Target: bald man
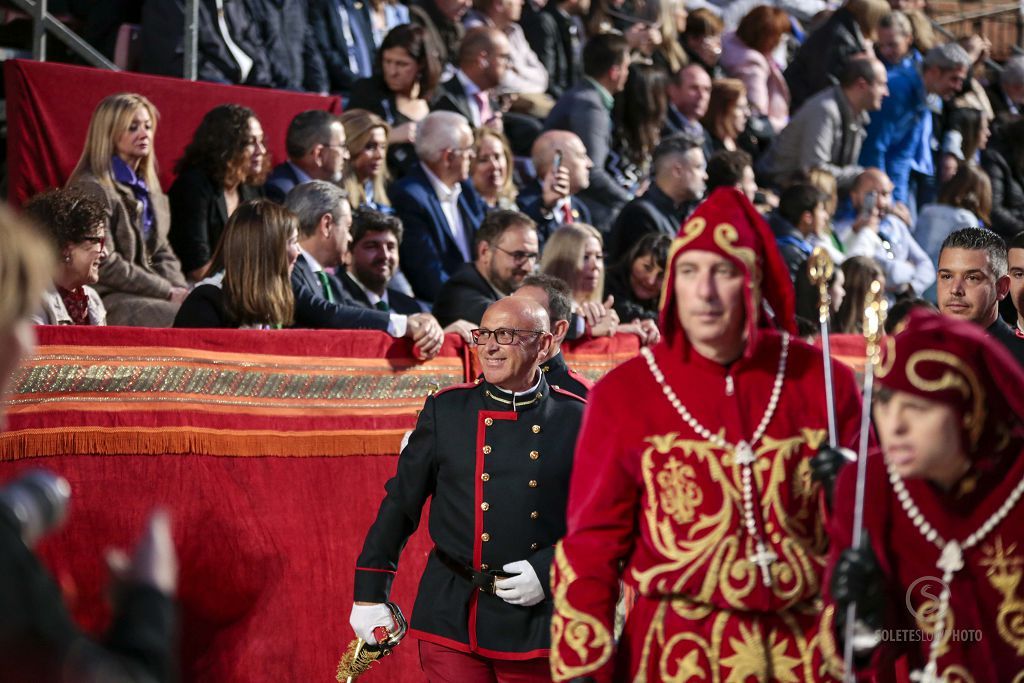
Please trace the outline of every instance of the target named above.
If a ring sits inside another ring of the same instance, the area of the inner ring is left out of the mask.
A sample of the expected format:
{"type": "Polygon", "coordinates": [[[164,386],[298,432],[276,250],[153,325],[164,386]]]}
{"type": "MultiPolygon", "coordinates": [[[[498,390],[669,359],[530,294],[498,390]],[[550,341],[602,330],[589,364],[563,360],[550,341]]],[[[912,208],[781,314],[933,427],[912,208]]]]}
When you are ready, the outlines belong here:
{"type": "Polygon", "coordinates": [[[539,135],[531,149],[531,157],[536,173],[536,180],[526,186],[517,198],[520,209],[537,223],[538,236],[542,245],[549,235],[562,225],[574,222],[591,223],[591,215],[585,204],[575,196],[589,187],[592,162],[581,139],[573,132],[561,130],[551,130],[539,135]]]}
{"type": "Polygon", "coordinates": [[[532,299],[508,297],[488,307],[473,337],[483,378],[477,382],[452,386],[428,397],[405,448],[400,452],[396,474],[386,485],[386,494],[357,561],[354,600],[350,621],[356,635],[373,644],[373,631],[380,626],[394,629],[387,603],[402,547],[418,525],[423,505],[432,497],[429,525],[435,547],[429,556],[413,611],[411,630],[417,637],[422,670],[429,681],[550,681],[548,661],[552,607],[549,578],[554,546],[565,532],[565,509],[575,441],[584,408],[583,398],[549,385],[539,365],[553,343],[546,311],[532,299]]]}

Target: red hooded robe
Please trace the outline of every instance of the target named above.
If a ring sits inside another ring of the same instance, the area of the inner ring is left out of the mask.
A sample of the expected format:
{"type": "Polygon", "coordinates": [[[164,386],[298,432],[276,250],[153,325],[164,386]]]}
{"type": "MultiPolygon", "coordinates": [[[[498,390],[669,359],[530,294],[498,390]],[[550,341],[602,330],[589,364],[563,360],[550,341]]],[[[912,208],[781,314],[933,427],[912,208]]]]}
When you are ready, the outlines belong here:
{"type": "MultiPolygon", "coordinates": [[[[952,406],[959,416],[964,449],[971,459],[971,470],[947,492],[923,479],[902,480],[910,498],[941,541],[964,542],[998,512],[1016,490],[1024,487],[1024,372],[1002,345],[975,324],[925,311],[913,311],[903,331],[886,342],[877,380],[881,386],[907,392],[952,406]]],[[[953,575],[944,637],[938,650],[937,674],[949,683],[995,683],[1024,681],[1024,527],[1024,503],[1018,503],[979,541],[962,551],[964,567],[953,575]]],[[[923,670],[928,661],[943,570],[937,567],[941,551],[937,541],[928,541],[905,510],[890,478],[881,450],[868,455],[864,525],[885,578],[886,607],[881,643],[859,680],[896,681],[894,661],[906,655],[909,670],[923,670]]],[[[840,474],[835,494],[835,513],[830,522],[830,573],[843,550],[851,546],[856,467],[846,467],[840,474]]],[[[825,621],[831,621],[832,605],[825,612],[825,621]]]]}
{"type": "MultiPolygon", "coordinates": [[[[821,351],[790,336],[780,399],[763,436],[753,444],[752,493],[756,532],[777,558],[769,565],[770,585],[764,585],[761,568],[751,561],[758,547],[744,520],[743,473],[731,446],[723,449],[698,434],[672,406],[644,357],[636,357],[613,370],[592,389],[578,442],[568,505],[568,532],[557,547],[553,569],[552,673],[556,682],[587,675],[602,681],[768,681],[797,683],[830,679],[828,657],[818,636],[821,585],[827,543],[819,509],[820,486],[812,481],[809,460],[828,436],[821,351]],[[612,631],[620,577],[638,596],[617,644],[612,631]]],[[[784,335],[793,334],[793,288],[768,226],[741,192],[725,187],[714,192],[686,221],[672,245],[661,304],[662,342],[653,349],[653,358],[668,384],[697,422],[732,445],[751,439],[766,412],[779,367],[784,335]],[[727,366],[706,359],[692,348],[679,322],[675,292],[676,260],[690,250],[709,251],[729,259],[744,275],[747,343],[742,357],[727,366]],[[783,331],[771,327],[766,302],[783,331]]],[[[851,369],[833,362],[841,446],[856,447],[860,413],[859,395],[851,369]]]]}

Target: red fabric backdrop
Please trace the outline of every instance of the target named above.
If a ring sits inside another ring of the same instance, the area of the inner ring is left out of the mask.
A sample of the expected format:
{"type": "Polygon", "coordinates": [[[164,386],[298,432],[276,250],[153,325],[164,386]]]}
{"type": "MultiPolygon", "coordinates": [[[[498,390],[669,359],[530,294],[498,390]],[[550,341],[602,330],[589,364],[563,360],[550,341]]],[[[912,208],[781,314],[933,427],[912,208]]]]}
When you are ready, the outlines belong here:
{"type": "MultiPolygon", "coordinates": [[[[5,430],[0,436],[0,483],[29,467],[46,467],[67,477],[74,491],[68,525],[44,540],[39,551],[64,588],[74,616],[87,630],[98,634],[108,621],[102,551],[109,546],[132,548],[148,513],[157,504],[170,508],[181,569],[179,598],[182,614],[181,670],[185,682],[332,681],[339,656],[353,635],[348,625],[355,560],[393,470],[402,433],[412,427],[423,397],[432,387],[474,377],[466,347],[452,334],[438,360],[415,363],[406,342],[371,332],[126,329],[122,328],[41,327],[39,351],[16,376],[5,430]]],[[[625,336],[572,345],[566,359],[593,379],[636,352],[636,338],[625,336]]],[[[405,548],[392,597],[409,614],[431,541],[423,524],[405,548]]],[[[416,643],[412,639],[364,678],[368,681],[420,681],[416,643]]]]}
{"type": "Polygon", "coordinates": [[[155,151],[159,166],[161,184],[166,192],[173,179],[172,170],[202,117],[208,110],[220,104],[237,103],[252,107],[262,124],[274,164],[285,159],[284,140],[287,127],[294,115],[304,110],[321,109],[339,113],[342,106],[338,98],[282,91],[223,85],[60,64],[22,60],[9,60],[4,63],[8,124],[9,201],[18,207],[37,192],[63,184],[79,159],[92,112],[102,98],[120,92],[136,92],[152,100],[160,114],[155,141],[155,151]]]}

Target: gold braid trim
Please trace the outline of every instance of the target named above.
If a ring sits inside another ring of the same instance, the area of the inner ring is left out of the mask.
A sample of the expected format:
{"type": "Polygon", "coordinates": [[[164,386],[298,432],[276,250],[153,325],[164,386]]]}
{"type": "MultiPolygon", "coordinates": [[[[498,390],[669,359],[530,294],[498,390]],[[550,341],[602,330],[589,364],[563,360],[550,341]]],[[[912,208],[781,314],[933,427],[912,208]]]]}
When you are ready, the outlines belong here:
{"type": "Polygon", "coordinates": [[[948,352],[932,350],[922,350],[911,355],[907,362],[907,376],[912,385],[923,391],[931,393],[953,388],[972,401],[972,409],[965,413],[963,420],[964,426],[968,431],[973,446],[977,444],[986,418],[985,407],[985,391],[975,373],[958,357],[948,352]],[[938,380],[928,380],[919,374],[917,368],[919,364],[930,362],[947,366],[952,370],[946,371],[938,380]]]}
{"type": "Polygon", "coordinates": [[[612,655],[614,643],[609,630],[599,619],[573,608],[567,598],[568,588],[578,578],[564,552],[561,541],[555,547],[555,559],[551,581],[554,604],[551,629],[552,640],[550,654],[553,681],[565,681],[597,671],[608,662],[612,655]],[[579,666],[572,666],[566,663],[561,656],[563,646],[574,652],[580,661],[585,663],[579,666]]]}

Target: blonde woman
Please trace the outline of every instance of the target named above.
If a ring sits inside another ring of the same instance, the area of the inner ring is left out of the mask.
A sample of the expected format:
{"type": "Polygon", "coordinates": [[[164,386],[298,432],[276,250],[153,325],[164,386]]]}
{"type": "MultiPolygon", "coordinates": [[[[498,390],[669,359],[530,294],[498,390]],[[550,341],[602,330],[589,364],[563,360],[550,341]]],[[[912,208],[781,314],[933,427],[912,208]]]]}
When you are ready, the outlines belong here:
{"type": "Polygon", "coordinates": [[[545,245],[540,267],[542,273],[560,278],[568,283],[573,293],[574,312],[585,321],[585,331],[594,337],[612,336],[619,332],[636,334],[644,345],[656,344],[660,337],[656,324],[650,320],[634,320],[627,324],[620,324],[619,318],[614,309],[614,297],[610,295],[602,302],[602,297],[605,290],[605,277],[603,239],[600,232],[593,226],[581,223],[573,223],[561,227],[552,234],[545,245]]]}
{"type": "Polygon", "coordinates": [[[481,128],[476,131],[476,155],[472,165],[471,180],[486,205],[488,211],[495,209],[517,210],[516,199],[519,193],[512,179],[513,157],[508,140],[505,135],[490,128],[481,128]]]}
{"type": "Polygon", "coordinates": [[[123,93],[109,96],[99,103],[90,121],[83,152],[67,183],[100,202],[104,208],[108,222],[106,244],[109,253],[100,265],[97,289],[107,310],[107,322],[112,325],[169,327],[188,291],[180,263],[168,241],[170,218],[167,196],[161,190],[153,151],[158,112],[150,101],[139,94],[123,93]]]}
{"type": "Polygon", "coordinates": [[[344,128],[350,157],[343,183],[353,210],[362,207],[378,210],[382,207],[390,207],[390,202],[385,189],[388,179],[388,171],[386,161],[390,126],[380,117],[366,110],[352,109],[341,115],[340,120],[344,128]]]}
{"type": "Polygon", "coordinates": [[[269,200],[258,199],[244,203],[232,214],[215,249],[210,269],[211,277],[199,282],[183,304],[174,322],[175,327],[196,328],[242,328],[273,329],[292,325],[294,313],[294,300],[290,276],[299,254],[298,239],[298,219],[293,213],[269,200]]]}

